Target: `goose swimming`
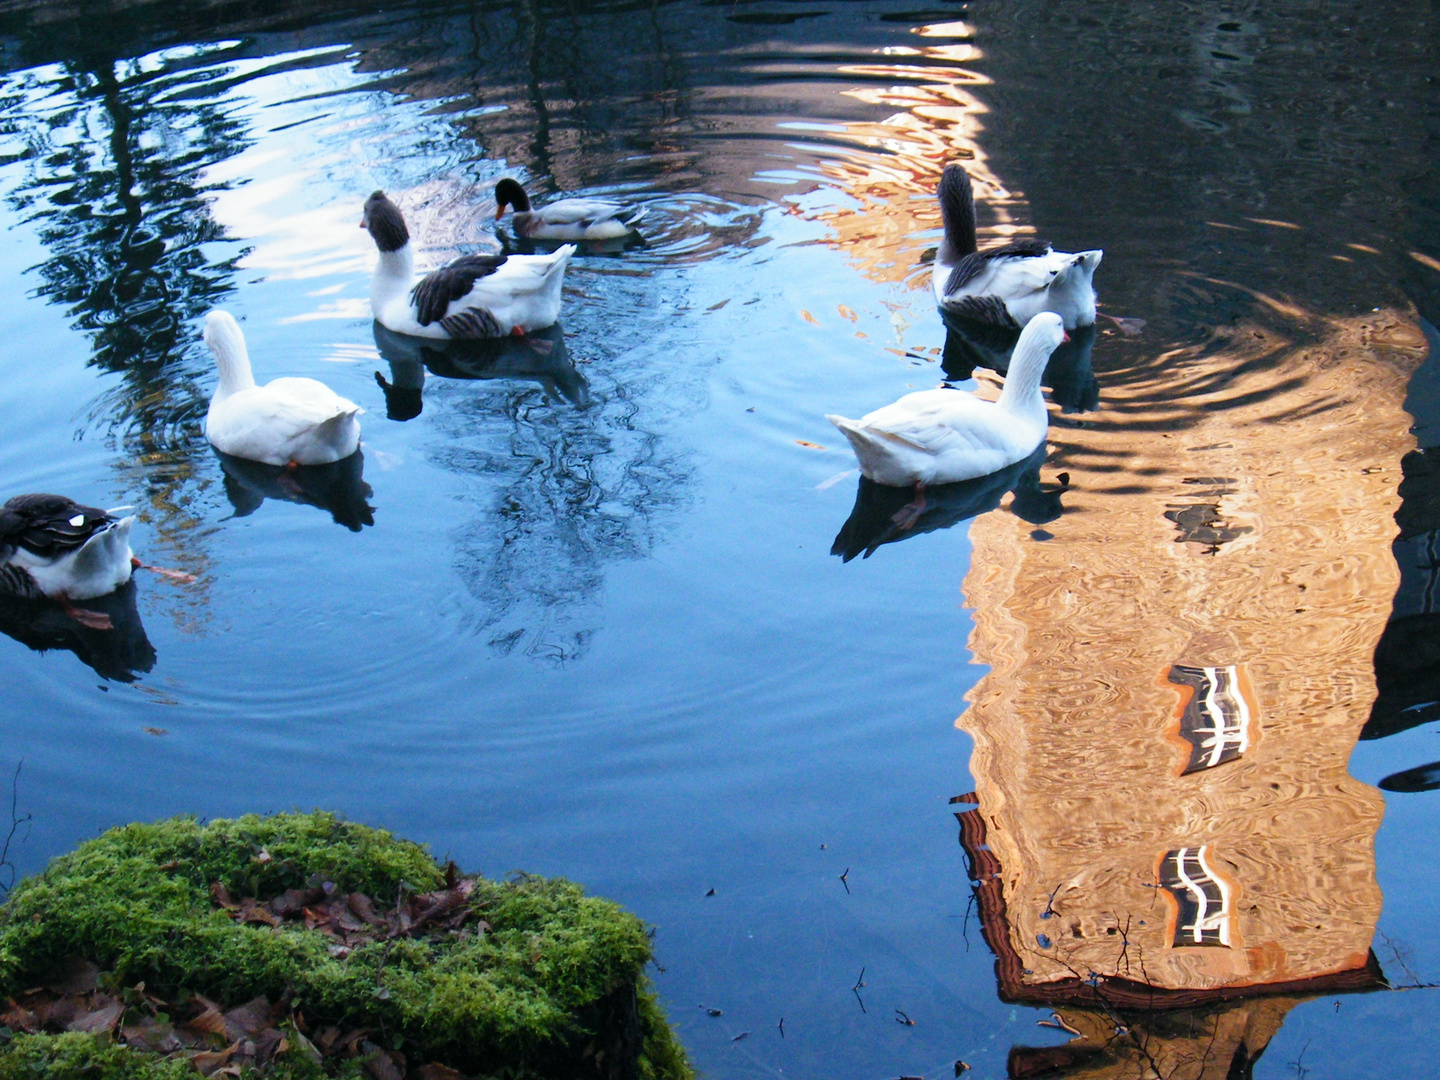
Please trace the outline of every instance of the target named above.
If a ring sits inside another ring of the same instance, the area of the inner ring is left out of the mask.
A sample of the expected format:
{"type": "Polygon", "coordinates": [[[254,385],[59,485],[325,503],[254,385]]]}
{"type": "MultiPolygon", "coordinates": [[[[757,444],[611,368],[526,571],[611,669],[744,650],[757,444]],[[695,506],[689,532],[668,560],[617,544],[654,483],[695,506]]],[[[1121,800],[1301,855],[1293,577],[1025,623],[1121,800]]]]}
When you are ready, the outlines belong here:
{"type": "Polygon", "coordinates": [[[261,387],[255,383],[242,331],[232,316],[218,308],[207,315],[203,335],[215,359],[220,377],[206,417],[206,436],[217,450],[238,457],[274,465],[289,466],[328,464],[350,456],[359,445],[360,431],[357,415],[364,410],[314,378],[278,378],[261,387]]]}
{"type": "Polygon", "coordinates": [[[558,320],[565,268],[576,249],[572,243],[544,255],[466,255],[414,282],[414,255],[407,226],[399,209],[381,190],[367,198],[360,225],[368,231],[381,254],[371,283],[371,304],[375,319],[394,332],[428,338],[479,339],[526,333],[550,326],[558,320]]]}
{"type": "Polygon", "coordinates": [[[1070,254],[1054,251],[1047,241],[1025,237],[983,252],[978,251],[973,190],[968,173],[959,164],[946,165],[937,190],[944,224],[944,237],[938,248],[931,276],[937,304],[943,309],[969,319],[1019,330],[1041,311],[1058,313],[1066,330],[1095,323],[1096,313],[1093,274],[1104,254],[1100,249],[1070,254]]]}
{"type": "Polygon", "coordinates": [[[1019,336],[999,400],[990,403],[964,390],[936,389],[912,393],[857,420],[831,414],[826,417],[847,437],[856,453],[862,474],[879,484],[916,487],[916,511],[924,510],[923,491],[927,485],[944,484],[985,476],[1029,457],[1046,437],[1048,415],[1039,382],[1050,355],[1065,337],[1060,315],[1046,311],[1033,317],[1019,336]]]}

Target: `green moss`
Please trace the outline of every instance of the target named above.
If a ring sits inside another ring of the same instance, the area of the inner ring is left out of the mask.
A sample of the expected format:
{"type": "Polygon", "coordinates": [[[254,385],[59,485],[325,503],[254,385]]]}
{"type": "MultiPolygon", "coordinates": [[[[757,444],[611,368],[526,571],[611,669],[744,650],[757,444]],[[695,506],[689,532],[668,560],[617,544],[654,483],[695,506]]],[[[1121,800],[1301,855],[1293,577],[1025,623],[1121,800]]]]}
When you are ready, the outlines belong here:
{"type": "MultiPolygon", "coordinates": [[[[616,1016],[639,1017],[639,1075],[649,1080],[689,1077],[689,1066],[647,987],[643,966],[651,957],[650,940],[640,920],[566,881],[525,876],[509,882],[477,881],[470,903],[490,932],[366,943],[342,957],[330,955],[331,940],[294,922],[276,928],[239,923],[211,904],[210,885],[223,882],[235,896],[268,897],[322,879],[390,904],[404,890],[430,890],[442,884],[443,871],[422,847],[320,812],[199,823],[187,818],[114,829],[54,861],[44,873],[19,885],[0,912],[0,996],[42,983],[65,959],[78,955],[97,964],[122,987],[145,981],[148,992],[170,998],[197,992],[233,1006],[261,994],[277,1001],[284,993],[311,1024],[378,1031],[417,1062],[439,1061],[468,1073],[543,1077],[580,1075],[586,1047],[612,1046],[616,1016]]],[[[35,1044],[16,1038],[6,1060],[35,1044]]]]}
{"type": "Polygon", "coordinates": [[[198,1074],[190,1063],[184,1060],[166,1060],[105,1043],[88,1034],[68,1033],[59,1035],[18,1035],[8,1045],[0,1048],[0,1080],[119,1080],[194,1080],[198,1074]]]}

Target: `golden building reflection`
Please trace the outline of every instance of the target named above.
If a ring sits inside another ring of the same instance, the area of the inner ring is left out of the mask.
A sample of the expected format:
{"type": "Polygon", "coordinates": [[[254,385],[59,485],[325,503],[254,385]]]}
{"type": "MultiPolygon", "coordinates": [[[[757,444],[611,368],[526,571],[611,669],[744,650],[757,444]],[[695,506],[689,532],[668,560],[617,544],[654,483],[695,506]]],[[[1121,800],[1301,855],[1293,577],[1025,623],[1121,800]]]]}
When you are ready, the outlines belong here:
{"type": "Polygon", "coordinates": [[[1065,514],[1042,543],[1015,516],[990,513],[971,525],[974,556],[963,588],[976,620],[970,648],[989,668],[957,725],[973,736],[974,810],[957,806],[987,940],[995,953],[1002,997],[1055,1007],[1076,1038],[1068,1048],[1015,1051],[1012,1075],[1035,1075],[1043,1060],[1074,1075],[1226,1076],[1230,1061],[1261,1050],[1297,998],[1384,985],[1370,946],[1381,907],[1373,843],[1384,806],[1379,792],[1349,776],[1346,764],[1376,696],[1371,654],[1389,613],[1397,572],[1390,550],[1400,460],[1412,443],[1403,403],[1407,378],[1425,355],[1424,339],[1404,312],[1379,311],[1348,319],[1322,318],[1291,308],[1214,333],[1208,342],[1165,350],[1157,360],[1106,386],[1095,421],[1051,430],[1053,466],[1071,474],[1065,514]]]}
{"type": "Polygon", "coordinates": [[[969,23],[957,22],[918,26],[913,31],[925,45],[888,47],[872,64],[842,66],[838,73],[871,81],[890,80],[889,86],[869,85],[846,91],[847,96],[866,104],[895,111],[881,121],[845,124],[845,138],[863,148],[859,153],[821,160],[818,171],[853,200],[852,205],[825,208],[816,215],[835,230],[831,245],[844,251],[855,267],[875,282],[906,281],[915,288],[928,286],[928,273],[915,272],[926,263],[941,224],[936,188],[945,164],[961,160],[972,177],[982,218],[977,227],[982,248],[987,241],[1036,231],[1027,222],[1024,195],[1007,187],[992,169],[979,140],[987,107],[972,91],[991,80],[967,65],[982,59],[969,23]]]}

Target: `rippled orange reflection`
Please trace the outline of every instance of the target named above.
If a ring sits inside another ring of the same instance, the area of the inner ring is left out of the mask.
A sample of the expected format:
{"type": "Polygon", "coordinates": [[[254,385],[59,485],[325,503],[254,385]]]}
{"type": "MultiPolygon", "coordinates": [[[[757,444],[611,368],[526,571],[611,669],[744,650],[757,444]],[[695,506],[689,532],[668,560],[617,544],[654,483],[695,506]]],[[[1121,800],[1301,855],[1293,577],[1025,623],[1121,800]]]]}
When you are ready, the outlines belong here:
{"type": "MultiPolygon", "coordinates": [[[[992,170],[979,140],[986,107],[970,89],[990,83],[985,74],[960,66],[981,59],[981,51],[967,41],[962,43],[887,48],[874,64],[842,66],[839,74],[861,77],[871,84],[845,92],[849,97],[895,111],[883,121],[846,124],[845,137],[862,148],[847,156],[827,158],[818,165],[824,176],[854,199],[854,206],[820,208],[814,216],[836,230],[832,242],[868,277],[879,282],[908,281],[914,288],[928,285],[928,274],[918,273],[927,249],[935,245],[941,223],[935,190],[945,164],[962,161],[975,182],[976,197],[981,207],[980,240],[1035,232],[1027,221],[1024,195],[1008,188],[992,170]],[[884,89],[873,84],[880,80],[892,80],[884,89]]],[[[968,38],[972,32],[968,24],[958,22],[918,27],[916,33],[925,39],[968,38]]]]}
{"type": "Polygon", "coordinates": [[[1265,321],[1231,327],[1200,346],[1158,350],[1154,364],[1107,385],[1099,413],[1082,427],[1052,427],[1053,467],[1071,473],[1070,509],[1043,543],[1012,515],[989,514],[972,525],[973,564],[963,587],[977,623],[970,647],[989,670],[958,725],[973,736],[977,810],[964,815],[1004,994],[1022,1000],[1094,1004],[1098,995],[1192,1008],[1247,993],[1311,993],[1376,985],[1379,973],[1369,950],[1381,904],[1372,848],[1384,805],[1378,792],[1347,775],[1347,761],[1375,696],[1372,657],[1397,581],[1390,550],[1400,458],[1412,445],[1402,404],[1408,375],[1424,356],[1424,340],[1403,312],[1380,312],[1340,321],[1291,310],[1288,333],[1271,307],[1265,321]]]}

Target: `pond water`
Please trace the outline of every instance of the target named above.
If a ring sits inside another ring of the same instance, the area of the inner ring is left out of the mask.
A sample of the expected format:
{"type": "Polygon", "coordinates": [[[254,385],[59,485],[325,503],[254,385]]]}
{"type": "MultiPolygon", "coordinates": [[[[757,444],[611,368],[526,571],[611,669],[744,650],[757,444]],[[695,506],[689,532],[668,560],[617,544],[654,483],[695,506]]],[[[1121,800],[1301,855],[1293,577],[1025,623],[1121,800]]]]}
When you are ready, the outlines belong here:
{"type": "Polygon", "coordinates": [[[1434,934],[1436,719],[1432,446],[1440,442],[1440,383],[1426,357],[1440,314],[1436,16],[1412,4],[800,2],[520,3],[501,5],[8,5],[0,15],[0,211],[2,494],[56,490],[96,506],[135,505],[139,555],[198,576],[191,586],[146,574],[109,602],[114,632],[0,612],[0,770],[20,772],[17,804],[34,818],[10,853],[23,874],[99,830],[128,820],[323,807],[413,838],[475,870],[566,875],[657,927],[655,984],[696,1065],[709,1076],[947,1077],[961,1059],[981,1075],[1354,1076],[1374,1065],[1433,1075],[1434,992],[1358,992],[1440,981],[1434,934]],[[987,345],[948,338],[928,291],[938,172],[956,159],[977,177],[985,238],[1040,232],[1067,250],[1102,247],[1100,324],[1053,371],[1049,451],[897,533],[824,413],[856,414],[968,370],[987,345]],[[625,195],[648,207],[640,245],[582,252],[571,265],[559,329],[479,356],[423,355],[371,325],[362,200],[378,187],[399,201],[428,260],[499,248],[490,189],[508,174],[533,191],[625,195]],[[216,457],[201,431],[214,373],[198,325],[215,305],[242,319],[258,378],[316,376],[365,407],[361,458],[297,480],[216,457]]]}

